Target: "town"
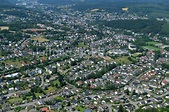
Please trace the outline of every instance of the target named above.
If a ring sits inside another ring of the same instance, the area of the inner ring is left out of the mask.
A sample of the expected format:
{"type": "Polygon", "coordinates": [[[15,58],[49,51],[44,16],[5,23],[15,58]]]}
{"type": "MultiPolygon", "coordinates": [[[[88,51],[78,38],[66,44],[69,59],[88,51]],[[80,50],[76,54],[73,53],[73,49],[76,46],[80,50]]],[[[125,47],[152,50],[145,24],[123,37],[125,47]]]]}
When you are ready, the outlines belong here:
{"type": "Polygon", "coordinates": [[[0,67],[0,112],[35,112],[39,111],[46,112],[97,112],[116,112],[122,109],[131,112],[141,109],[158,108],[164,108],[169,106],[169,38],[158,34],[136,32],[126,29],[115,29],[111,27],[97,23],[99,21],[128,20],[147,20],[150,18],[146,15],[141,15],[128,12],[126,8],[121,9],[119,12],[110,12],[99,9],[93,9],[82,11],[77,10],[73,8],[74,4],[57,6],[42,4],[35,1],[28,0],[27,2],[24,1],[17,4],[19,6],[23,6],[27,7],[26,14],[21,12],[19,15],[12,15],[11,11],[22,11],[22,9],[13,8],[6,10],[6,9],[0,12],[0,21],[4,24],[0,24],[0,67]]]}

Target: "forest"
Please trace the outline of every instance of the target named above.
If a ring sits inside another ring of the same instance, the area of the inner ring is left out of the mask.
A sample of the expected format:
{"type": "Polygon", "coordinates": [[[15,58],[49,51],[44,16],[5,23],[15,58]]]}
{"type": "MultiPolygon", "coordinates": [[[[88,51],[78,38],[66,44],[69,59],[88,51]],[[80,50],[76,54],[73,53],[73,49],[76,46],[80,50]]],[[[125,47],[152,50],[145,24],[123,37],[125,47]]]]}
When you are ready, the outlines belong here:
{"type": "Polygon", "coordinates": [[[121,20],[105,21],[101,21],[97,22],[98,24],[103,25],[114,28],[115,29],[124,29],[131,30],[135,32],[148,34],[149,33],[156,34],[158,33],[162,35],[167,36],[169,35],[169,31],[168,33],[169,27],[167,26],[167,22],[154,20],[155,19],[151,19],[147,20],[121,20]]]}

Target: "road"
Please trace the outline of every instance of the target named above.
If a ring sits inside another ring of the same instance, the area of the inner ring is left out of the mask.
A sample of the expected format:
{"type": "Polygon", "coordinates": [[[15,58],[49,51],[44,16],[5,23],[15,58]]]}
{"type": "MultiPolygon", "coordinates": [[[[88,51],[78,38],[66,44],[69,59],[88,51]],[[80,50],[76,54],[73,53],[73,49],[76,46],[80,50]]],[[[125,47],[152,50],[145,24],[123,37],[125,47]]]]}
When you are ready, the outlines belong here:
{"type": "Polygon", "coordinates": [[[109,104],[104,104],[104,106],[108,107],[109,112],[112,112],[112,108],[113,109],[111,105],[109,104]]]}
{"type": "Polygon", "coordinates": [[[57,90],[57,94],[54,94],[50,96],[47,96],[41,99],[32,101],[32,102],[21,104],[13,107],[11,108],[22,107],[33,105],[38,104],[42,101],[49,101],[51,99],[57,98],[56,97],[61,95],[59,90],[58,92],[57,90]]]}
{"type": "MultiPolygon", "coordinates": [[[[17,106],[23,107],[37,104],[41,104],[39,103],[43,101],[49,101],[47,100],[54,99],[56,97],[61,95],[60,92],[64,90],[59,90],[56,94],[52,94],[43,98],[38,100],[34,100],[34,101],[19,105],[18,105],[12,108],[19,107],[17,106]]],[[[139,108],[137,104],[140,104],[138,103],[142,102],[146,100],[134,101],[132,101],[129,97],[129,95],[127,98],[129,102],[127,103],[123,103],[123,105],[127,104],[131,104],[135,106],[133,107],[135,107],[133,111],[137,110],[139,108]]],[[[154,97],[146,99],[147,100],[155,100],[155,98],[159,97],[163,97],[169,94],[169,91],[167,91],[167,92],[161,95],[157,95],[152,93],[148,93],[154,97]]],[[[121,104],[112,104],[104,103],[103,105],[107,107],[108,107],[109,112],[113,112],[111,111],[113,110],[112,105],[117,106],[121,104]]],[[[5,95],[5,96],[9,97],[15,94],[20,92],[23,93],[29,91],[30,91],[30,89],[28,90],[20,91],[13,93],[12,93],[5,95]]],[[[140,74],[140,75],[135,78],[135,79],[131,81],[129,85],[132,86],[133,82],[141,76],[143,74],[140,74]]],[[[44,77],[42,76],[40,76],[41,80],[41,85],[39,86],[43,86],[44,84],[44,77]]],[[[121,95],[114,98],[122,98],[126,95],[124,93],[121,95]]],[[[75,86],[70,84],[67,82],[66,81],[67,85],[74,87],[72,88],[76,88],[75,86]]],[[[90,95],[88,96],[92,98],[92,99],[97,95],[90,95]]],[[[104,97],[101,93],[100,96],[102,98],[104,97]]],[[[85,97],[87,97],[86,95],[85,97]]]]}
{"type": "Polygon", "coordinates": [[[24,90],[11,93],[4,95],[6,97],[10,97],[14,95],[19,93],[23,94],[29,92],[31,90],[29,89],[25,90],[24,90]]]}
{"type": "Polygon", "coordinates": [[[40,79],[41,77],[41,83],[40,87],[42,87],[44,84],[44,78],[41,74],[40,79]]]}

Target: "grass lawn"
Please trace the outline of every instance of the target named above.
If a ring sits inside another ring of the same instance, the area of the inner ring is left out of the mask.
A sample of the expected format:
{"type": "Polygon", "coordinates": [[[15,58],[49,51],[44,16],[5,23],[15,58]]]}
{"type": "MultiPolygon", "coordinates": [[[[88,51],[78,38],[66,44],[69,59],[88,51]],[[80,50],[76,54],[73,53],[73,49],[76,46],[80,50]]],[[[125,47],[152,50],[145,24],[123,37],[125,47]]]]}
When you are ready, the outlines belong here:
{"type": "Polygon", "coordinates": [[[54,83],[55,86],[57,83],[58,87],[60,87],[60,83],[59,80],[55,80],[54,83]]]}
{"type": "Polygon", "coordinates": [[[76,108],[75,106],[75,109],[81,112],[84,112],[86,109],[81,106],[77,106],[76,108]]]}
{"type": "Polygon", "coordinates": [[[48,90],[45,90],[45,92],[46,94],[57,90],[57,88],[55,87],[50,86],[49,88],[48,86],[48,90]]]}
{"type": "Polygon", "coordinates": [[[121,56],[123,57],[119,57],[113,60],[116,62],[122,64],[131,64],[132,62],[127,58],[130,56],[121,56]]]}
{"type": "Polygon", "coordinates": [[[159,48],[152,46],[143,46],[143,48],[150,49],[156,51],[161,50],[159,48]]]}
{"type": "Polygon", "coordinates": [[[5,63],[9,65],[16,65],[16,68],[18,68],[22,67],[22,61],[16,60],[17,61],[10,60],[6,60],[5,63]]]}
{"type": "Polygon", "coordinates": [[[148,45],[153,45],[160,44],[162,43],[151,41],[153,42],[147,42],[148,45]]]}
{"type": "Polygon", "coordinates": [[[26,96],[26,98],[28,101],[32,101],[33,96],[26,96]]]}
{"type": "Polygon", "coordinates": [[[45,95],[42,93],[35,93],[36,98],[40,98],[40,96],[43,97],[45,95]]]}
{"type": "Polygon", "coordinates": [[[54,99],[57,100],[64,100],[64,98],[60,96],[58,96],[54,99]]]}
{"type": "Polygon", "coordinates": [[[141,53],[137,52],[132,55],[135,57],[137,57],[143,53],[141,53]]]}
{"type": "Polygon", "coordinates": [[[35,37],[31,39],[33,40],[37,40],[39,42],[43,42],[50,41],[48,39],[41,37],[35,37]]]}
{"type": "Polygon", "coordinates": [[[23,100],[23,99],[19,97],[20,98],[16,97],[14,98],[12,98],[8,100],[10,103],[18,102],[22,102],[23,100]]]}
{"type": "Polygon", "coordinates": [[[78,47],[86,47],[88,46],[83,43],[85,42],[79,42],[78,45],[78,47]]]}
{"type": "Polygon", "coordinates": [[[158,111],[161,112],[169,112],[169,108],[165,107],[163,108],[158,108],[158,111]]]}
{"type": "Polygon", "coordinates": [[[166,77],[169,77],[169,74],[166,74],[166,77]]]}

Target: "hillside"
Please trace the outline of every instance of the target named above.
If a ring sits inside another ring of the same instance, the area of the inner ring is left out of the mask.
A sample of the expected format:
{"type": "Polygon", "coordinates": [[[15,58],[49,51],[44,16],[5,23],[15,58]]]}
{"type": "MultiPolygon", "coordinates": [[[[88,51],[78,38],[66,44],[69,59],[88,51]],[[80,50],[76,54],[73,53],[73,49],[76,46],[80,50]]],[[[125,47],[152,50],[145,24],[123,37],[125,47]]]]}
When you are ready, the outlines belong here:
{"type": "MultiPolygon", "coordinates": [[[[74,3],[74,0],[38,0],[39,3],[48,4],[54,4],[58,5],[65,4],[69,4],[74,3]]],[[[76,1],[77,0],[75,0],[75,1],[76,1]]]]}
{"type": "Polygon", "coordinates": [[[48,4],[68,4],[66,3],[70,4],[68,3],[84,2],[90,3],[95,2],[99,3],[100,1],[101,3],[108,2],[140,2],[138,3],[142,2],[146,2],[157,3],[162,3],[166,2],[164,3],[169,2],[168,0],[38,0],[38,2],[48,4]]]}

